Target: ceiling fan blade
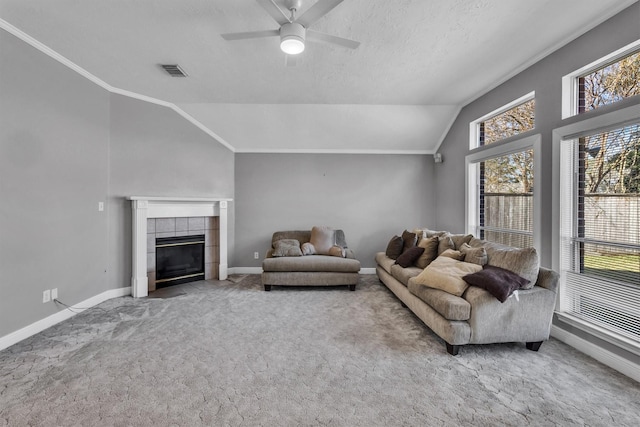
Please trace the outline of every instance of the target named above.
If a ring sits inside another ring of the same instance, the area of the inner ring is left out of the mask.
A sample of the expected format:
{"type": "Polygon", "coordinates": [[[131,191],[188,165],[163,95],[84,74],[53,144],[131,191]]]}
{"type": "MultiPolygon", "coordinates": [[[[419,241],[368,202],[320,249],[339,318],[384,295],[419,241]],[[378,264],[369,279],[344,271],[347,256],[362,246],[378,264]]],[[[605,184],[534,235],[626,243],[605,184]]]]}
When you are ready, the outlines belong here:
{"type": "Polygon", "coordinates": [[[344,1],[342,0],[320,0],[298,18],[294,21],[300,24],[307,28],[330,11],[344,1]]]}
{"type": "Polygon", "coordinates": [[[308,40],[324,42],[339,45],[348,48],[352,49],[356,49],[360,44],[360,42],[336,36],[315,31],[311,30],[306,30],[306,37],[308,40]]]}
{"type": "Polygon", "coordinates": [[[249,39],[260,38],[266,37],[279,36],[279,30],[263,30],[265,31],[242,32],[221,34],[221,37],[228,41],[237,40],[249,39]]]}
{"type": "Polygon", "coordinates": [[[277,5],[273,0],[256,0],[273,18],[277,23],[281,26],[292,21],[290,19],[283,10],[279,7],[277,5]]]}

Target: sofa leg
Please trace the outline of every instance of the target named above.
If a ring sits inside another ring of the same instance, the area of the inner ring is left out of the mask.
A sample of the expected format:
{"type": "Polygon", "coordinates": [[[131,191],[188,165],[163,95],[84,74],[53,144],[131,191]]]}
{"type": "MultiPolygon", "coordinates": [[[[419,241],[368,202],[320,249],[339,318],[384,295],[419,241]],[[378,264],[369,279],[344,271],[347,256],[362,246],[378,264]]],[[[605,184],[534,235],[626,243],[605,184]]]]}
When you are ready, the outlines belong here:
{"type": "Polygon", "coordinates": [[[271,291],[271,287],[272,285],[265,284],[264,286],[264,290],[267,291],[271,291]]]}
{"type": "Polygon", "coordinates": [[[543,341],[539,341],[537,342],[526,342],[526,347],[528,350],[537,351],[538,351],[543,341]]]}
{"type": "Polygon", "coordinates": [[[446,348],[448,353],[454,356],[458,355],[459,350],[461,346],[459,345],[452,345],[448,343],[446,343],[446,348]]]}
{"type": "Polygon", "coordinates": [[[356,285],[354,284],[350,285],[349,286],[349,290],[351,291],[355,291],[356,287],[356,285]]]}

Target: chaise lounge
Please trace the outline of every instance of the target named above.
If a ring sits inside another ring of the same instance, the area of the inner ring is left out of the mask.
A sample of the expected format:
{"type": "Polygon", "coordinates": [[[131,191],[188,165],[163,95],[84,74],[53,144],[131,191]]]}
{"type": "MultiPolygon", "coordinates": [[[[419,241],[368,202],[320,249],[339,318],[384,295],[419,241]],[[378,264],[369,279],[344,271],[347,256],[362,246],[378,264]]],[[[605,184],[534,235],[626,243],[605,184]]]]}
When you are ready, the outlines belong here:
{"type": "Polygon", "coordinates": [[[272,237],[272,246],[268,251],[262,265],[262,282],[265,291],[270,291],[273,286],[342,286],[347,285],[351,291],[355,291],[358,280],[360,265],[353,252],[348,248],[343,230],[335,230],[325,227],[315,227],[310,231],[276,231],[272,237]]]}

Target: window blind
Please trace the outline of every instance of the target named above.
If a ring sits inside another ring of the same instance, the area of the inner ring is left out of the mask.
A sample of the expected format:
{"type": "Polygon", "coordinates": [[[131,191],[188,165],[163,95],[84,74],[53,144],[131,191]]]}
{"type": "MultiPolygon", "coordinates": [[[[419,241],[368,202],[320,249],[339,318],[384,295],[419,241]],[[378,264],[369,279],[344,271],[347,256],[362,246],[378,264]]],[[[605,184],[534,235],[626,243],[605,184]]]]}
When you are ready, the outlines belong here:
{"type": "Polygon", "coordinates": [[[560,311],[606,330],[611,334],[631,340],[640,349],[640,123],[592,134],[561,142],[560,211],[560,311]]]}

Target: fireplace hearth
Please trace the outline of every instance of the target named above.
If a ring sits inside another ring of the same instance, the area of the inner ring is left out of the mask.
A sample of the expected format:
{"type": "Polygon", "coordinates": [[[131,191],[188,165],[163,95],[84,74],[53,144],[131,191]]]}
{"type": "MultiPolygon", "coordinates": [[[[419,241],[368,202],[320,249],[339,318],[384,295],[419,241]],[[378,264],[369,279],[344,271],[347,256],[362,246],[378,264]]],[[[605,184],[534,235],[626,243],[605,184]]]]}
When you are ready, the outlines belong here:
{"type": "Polygon", "coordinates": [[[161,288],[184,283],[205,279],[205,234],[183,236],[156,238],[156,288],[161,288]]]}

